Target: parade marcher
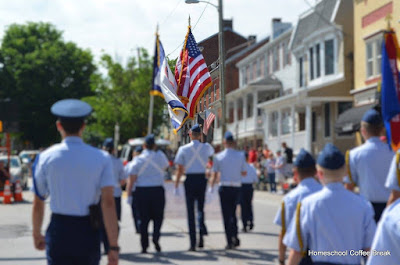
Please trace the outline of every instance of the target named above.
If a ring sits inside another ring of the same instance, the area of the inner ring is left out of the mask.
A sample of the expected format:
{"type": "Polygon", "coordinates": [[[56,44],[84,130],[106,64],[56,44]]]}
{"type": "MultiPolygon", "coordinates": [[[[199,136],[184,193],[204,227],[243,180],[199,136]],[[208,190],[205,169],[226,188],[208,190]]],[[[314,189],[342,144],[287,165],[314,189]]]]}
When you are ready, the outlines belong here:
{"type": "Polygon", "coordinates": [[[185,145],[180,147],[175,158],[175,163],[178,167],[175,183],[175,193],[178,193],[178,189],[181,177],[186,172],[186,179],[184,184],[187,212],[190,240],[190,246],[189,251],[196,251],[196,236],[195,213],[195,205],[197,205],[197,215],[199,231],[199,237],[198,248],[204,248],[204,241],[203,236],[208,234],[204,219],[205,219],[204,212],[205,193],[207,186],[207,180],[205,175],[208,158],[214,155],[214,148],[209,144],[200,142],[202,132],[199,125],[195,124],[191,129],[190,133],[191,143],[185,145]]]}
{"type": "Polygon", "coordinates": [[[74,99],[67,99],[56,102],[51,108],[51,113],[58,117],[57,124],[57,129],[63,139],[61,143],[54,145],[41,153],[36,167],[33,181],[35,194],[32,215],[34,244],[37,249],[46,251],[48,264],[75,264],[90,265],[99,264],[100,258],[100,225],[101,217],[99,209],[99,203],[101,194],[101,208],[110,246],[108,256],[108,264],[117,264],[119,248],[117,243],[118,237],[118,226],[113,191],[115,182],[111,158],[105,152],[85,144],[81,139],[85,126],[84,119],[91,113],[92,109],[87,103],[74,99]],[[46,238],[41,233],[45,206],[44,201],[47,197],[50,197],[51,220],[46,233],[46,238]]]}
{"type": "Polygon", "coordinates": [[[361,122],[361,134],[366,141],[364,144],[351,150],[347,155],[347,161],[348,177],[345,178],[346,186],[349,190],[353,190],[356,185],[359,187],[360,192],[367,200],[371,202],[375,212],[375,220],[378,222],[389,198],[390,190],[384,186],[394,154],[389,148],[389,146],[381,141],[379,137],[384,129],[383,122],[380,113],[373,109],[369,109],[364,115],[361,122]]]}
{"type": "MultiPolygon", "coordinates": [[[[115,180],[114,193],[114,197],[118,221],[122,220],[121,219],[121,198],[122,192],[121,185],[125,184],[127,176],[124,171],[123,162],[118,158],[113,155],[114,149],[114,140],[111,138],[106,138],[103,143],[102,147],[110,156],[112,161],[113,167],[113,175],[115,180]]],[[[101,239],[103,243],[105,253],[107,254],[109,250],[109,245],[107,236],[106,231],[103,224],[101,231],[101,239]]]]}
{"type": "Polygon", "coordinates": [[[247,175],[247,168],[245,158],[242,152],[234,150],[235,143],[233,135],[230,131],[225,132],[224,140],[225,150],[214,156],[214,171],[211,183],[210,191],[213,192],[213,186],[219,178],[219,193],[227,243],[226,249],[232,249],[240,245],[240,242],[238,238],[238,231],[236,213],[236,208],[240,193],[242,177],[247,175]]]}
{"type": "Polygon", "coordinates": [[[400,200],[398,200],[386,208],[382,216],[377,228],[373,241],[370,255],[367,262],[367,265],[379,265],[394,264],[398,264],[400,260],[400,232],[399,228],[400,218],[400,200]]]}
{"type": "Polygon", "coordinates": [[[136,194],[137,204],[140,215],[140,226],[142,253],[147,253],[147,249],[149,245],[148,227],[150,220],[153,220],[153,241],[156,251],[160,253],[161,249],[159,242],[160,236],[160,231],[163,221],[165,204],[164,181],[165,171],[169,165],[166,155],[161,150],[155,151],[156,147],[154,134],[149,134],[145,139],[144,149],[142,153],[133,160],[135,161],[128,172],[130,178],[129,185],[127,188],[128,191],[132,190],[132,186],[136,184],[136,194]]]}
{"type": "MultiPolygon", "coordinates": [[[[274,223],[282,227],[281,228],[278,247],[279,251],[279,264],[285,264],[286,246],[282,243],[287,229],[292,221],[296,211],[297,204],[306,197],[322,189],[322,185],[315,179],[316,171],[315,161],[311,154],[303,149],[302,148],[295,160],[293,170],[295,175],[300,181],[299,185],[285,196],[275,218],[274,223]]],[[[307,256],[303,258],[300,264],[304,265],[308,264],[312,264],[311,259],[307,256]]]]}
{"type": "Polygon", "coordinates": [[[385,183],[385,187],[391,191],[387,204],[387,206],[388,206],[398,199],[400,198],[400,148],[392,159],[388,175],[385,183]]]}
{"type": "MultiPolygon", "coordinates": [[[[139,210],[137,204],[136,187],[133,183],[132,186],[131,190],[127,190],[128,198],[127,202],[131,207],[133,220],[134,222],[134,226],[137,234],[141,233],[140,232],[140,222],[141,224],[139,210]]],[[[143,150],[142,146],[137,146],[133,152],[133,157],[131,161],[125,166],[125,175],[129,177],[129,172],[134,164],[134,161],[136,157],[140,155],[143,150]]],[[[128,178],[127,185],[128,188],[130,185],[130,178],[128,178]]]]}
{"type": "Polygon", "coordinates": [[[290,177],[292,176],[293,158],[293,150],[287,146],[286,142],[282,142],[281,147],[282,145],[285,161],[284,173],[286,177],[290,177]]]}
{"type": "MultiPolygon", "coordinates": [[[[245,177],[242,177],[242,182],[240,198],[241,212],[241,216],[243,227],[243,231],[246,232],[254,228],[254,220],[252,200],[253,200],[253,184],[258,182],[258,178],[257,171],[254,165],[252,165],[247,162],[246,168],[247,174],[245,177]]],[[[245,154],[246,161],[248,161],[248,153],[245,154]]]]}
{"type": "Polygon", "coordinates": [[[308,254],[316,265],[329,264],[333,265],[344,264],[361,264],[362,255],[351,255],[349,251],[367,250],[371,247],[372,241],[376,228],[376,224],[373,218],[373,209],[369,202],[364,198],[345,189],[341,181],[345,175],[345,159],[342,153],[332,144],[327,144],[318,157],[317,162],[317,174],[324,186],[322,190],[307,197],[298,203],[295,215],[285,236],[283,242],[287,247],[291,249],[288,262],[289,265],[298,265],[303,255],[308,254]],[[334,253],[330,255],[318,255],[318,253],[334,253]],[[348,255],[343,254],[347,251],[348,255]],[[310,250],[305,253],[308,248],[310,250]]]}

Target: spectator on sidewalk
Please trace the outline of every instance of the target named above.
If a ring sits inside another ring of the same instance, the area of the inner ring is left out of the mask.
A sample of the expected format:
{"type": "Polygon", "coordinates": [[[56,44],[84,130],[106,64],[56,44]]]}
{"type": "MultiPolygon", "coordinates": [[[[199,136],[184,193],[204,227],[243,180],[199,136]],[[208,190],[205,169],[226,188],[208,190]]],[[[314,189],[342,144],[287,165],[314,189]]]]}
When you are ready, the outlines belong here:
{"type": "Polygon", "coordinates": [[[281,150],[278,150],[276,153],[277,156],[274,167],[275,171],[275,176],[277,181],[279,185],[281,185],[282,193],[283,195],[284,191],[283,185],[286,179],[285,176],[285,167],[286,163],[285,159],[282,155],[281,150]]]}
{"type": "Polygon", "coordinates": [[[276,193],[276,187],[275,172],[275,168],[274,168],[276,161],[272,152],[270,152],[269,155],[268,160],[267,158],[264,162],[265,174],[265,176],[268,176],[268,181],[270,185],[270,191],[274,193],[276,193]]]}

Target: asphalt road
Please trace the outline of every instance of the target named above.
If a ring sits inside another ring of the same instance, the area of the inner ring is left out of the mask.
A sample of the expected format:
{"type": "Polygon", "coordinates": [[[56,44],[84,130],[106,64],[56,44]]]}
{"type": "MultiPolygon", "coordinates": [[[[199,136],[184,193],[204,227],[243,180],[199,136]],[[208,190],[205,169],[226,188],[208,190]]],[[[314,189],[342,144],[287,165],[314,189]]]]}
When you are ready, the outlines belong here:
{"type": "MultiPolygon", "coordinates": [[[[121,230],[119,243],[121,247],[120,264],[124,265],[133,264],[247,264],[251,265],[262,264],[277,264],[277,252],[278,228],[272,222],[281,200],[282,196],[263,192],[255,192],[254,203],[255,227],[253,231],[248,233],[240,233],[241,246],[237,249],[228,251],[223,250],[226,245],[218,195],[217,193],[207,194],[206,215],[206,222],[209,232],[209,236],[205,237],[205,248],[197,252],[187,252],[189,245],[189,238],[187,232],[186,210],[183,196],[176,197],[172,193],[172,187],[170,183],[166,183],[167,204],[160,242],[162,249],[162,253],[157,254],[151,244],[148,254],[140,254],[141,249],[138,235],[134,231],[130,208],[123,199],[121,230]]],[[[46,264],[45,253],[34,249],[31,234],[32,229],[31,225],[32,193],[27,190],[24,194],[25,202],[11,205],[0,204],[1,217],[0,222],[0,265],[6,264],[21,265],[33,265],[46,264]]],[[[44,231],[48,223],[50,212],[47,204],[44,231]]],[[[107,258],[103,256],[100,264],[107,264],[107,258]]],[[[240,230],[243,227],[239,221],[240,230]]],[[[150,232],[153,227],[150,223],[150,232]]]]}

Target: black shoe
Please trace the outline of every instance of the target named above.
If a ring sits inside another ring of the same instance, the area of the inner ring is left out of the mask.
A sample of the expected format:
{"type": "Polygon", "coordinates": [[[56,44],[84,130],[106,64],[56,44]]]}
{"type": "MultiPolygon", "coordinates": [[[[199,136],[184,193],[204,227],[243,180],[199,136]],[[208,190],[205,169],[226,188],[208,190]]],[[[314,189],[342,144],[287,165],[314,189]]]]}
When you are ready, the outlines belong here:
{"type": "Polygon", "coordinates": [[[191,246],[188,251],[191,252],[195,252],[196,250],[197,249],[193,246],[191,246]]]}
{"type": "Polygon", "coordinates": [[[141,253],[143,254],[147,253],[147,249],[142,249],[141,253]]]}
{"type": "Polygon", "coordinates": [[[242,230],[242,231],[246,233],[247,231],[247,227],[244,226],[242,230]]]}
{"type": "Polygon", "coordinates": [[[153,242],[155,246],[155,248],[158,253],[161,252],[161,248],[158,242],[153,242]]]}
{"type": "Polygon", "coordinates": [[[236,237],[237,238],[232,238],[232,244],[235,248],[236,247],[240,246],[240,240],[236,237]]]}
{"type": "Polygon", "coordinates": [[[254,226],[254,224],[252,222],[249,226],[249,230],[253,230],[254,226]]]}
{"type": "Polygon", "coordinates": [[[203,238],[200,238],[198,245],[199,248],[203,248],[204,246],[204,242],[203,238]]]}
{"type": "Polygon", "coordinates": [[[225,248],[226,250],[230,250],[235,248],[234,247],[233,244],[228,244],[225,248]]]}

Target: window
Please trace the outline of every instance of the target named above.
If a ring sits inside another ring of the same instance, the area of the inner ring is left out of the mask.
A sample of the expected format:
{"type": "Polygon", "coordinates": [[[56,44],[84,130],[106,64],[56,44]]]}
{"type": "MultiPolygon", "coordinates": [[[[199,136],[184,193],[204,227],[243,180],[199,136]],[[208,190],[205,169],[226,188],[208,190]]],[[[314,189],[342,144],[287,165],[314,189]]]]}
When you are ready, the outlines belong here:
{"type": "Polygon", "coordinates": [[[256,77],[260,77],[261,75],[261,60],[259,59],[257,59],[257,73],[256,77]]]}
{"type": "Polygon", "coordinates": [[[287,134],[289,134],[291,132],[290,121],[291,116],[290,114],[290,110],[285,110],[281,112],[282,117],[281,122],[281,131],[282,135],[287,134]]]}
{"type": "Polygon", "coordinates": [[[334,73],[334,40],[333,39],[325,41],[325,75],[335,74],[334,73]]]}
{"type": "Polygon", "coordinates": [[[257,62],[255,62],[257,61],[253,62],[252,69],[252,80],[256,79],[257,77],[257,62]]]}
{"type": "Polygon", "coordinates": [[[324,119],[325,137],[329,137],[331,136],[330,115],[330,103],[325,103],[324,106],[324,119]]]}
{"type": "Polygon", "coordinates": [[[253,116],[253,96],[252,94],[248,94],[247,97],[247,118],[249,118],[253,116]]]}
{"type": "Polygon", "coordinates": [[[238,105],[237,112],[238,110],[237,117],[238,115],[238,120],[243,120],[243,99],[241,98],[239,98],[237,103],[238,105]]]}
{"type": "Polygon", "coordinates": [[[321,75],[321,63],[320,48],[320,44],[317,44],[315,47],[316,66],[316,78],[320,77],[321,75]]]}
{"type": "Polygon", "coordinates": [[[274,72],[279,70],[279,51],[278,47],[275,47],[273,53],[273,70],[274,72]]]}
{"type": "Polygon", "coordinates": [[[317,138],[317,117],[315,112],[312,112],[312,127],[311,125],[312,129],[312,142],[315,142],[317,138]]]}
{"type": "Polygon", "coordinates": [[[247,80],[246,69],[243,67],[241,70],[242,86],[245,86],[247,84],[247,80]]]}
{"type": "Polygon", "coordinates": [[[269,51],[266,55],[265,53],[264,62],[265,77],[266,76],[270,75],[269,74],[269,59],[268,61],[269,57],[269,51]]]}
{"type": "Polygon", "coordinates": [[[246,72],[247,80],[246,84],[250,82],[251,82],[252,78],[251,67],[249,64],[246,68],[246,72]]]}
{"type": "Polygon", "coordinates": [[[290,53],[288,48],[288,44],[287,43],[283,43],[282,45],[283,49],[283,66],[290,65],[290,53]]]}
{"type": "Polygon", "coordinates": [[[309,57],[310,61],[309,59],[310,71],[310,80],[313,80],[314,78],[314,57],[313,48],[310,48],[309,51],[309,57]]]}
{"type": "Polygon", "coordinates": [[[299,59],[299,87],[303,87],[304,86],[303,73],[303,59],[301,56],[299,59]]]}
{"type": "Polygon", "coordinates": [[[213,95],[214,97],[214,101],[218,100],[217,99],[217,95],[216,97],[217,88],[216,90],[217,85],[215,84],[214,83],[214,88],[213,93],[214,91],[213,95]]]}
{"type": "Polygon", "coordinates": [[[379,35],[379,36],[367,41],[366,44],[366,66],[367,78],[373,77],[379,75],[381,72],[381,51],[382,39],[382,35],[379,35]]]}
{"type": "Polygon", "coordinates": [[[278,132],[278,112],[274,111],[276,112],[272,112],[270,116],[270,135],[273,136],[277,136],[278,132]]]}
{"type": "Polygon", "coordinates": [[[351,108],[352,108],[353,103],[351,102],[339,102],[338,105],[338,115],[342,114],[345,111],[351,108]]]}

